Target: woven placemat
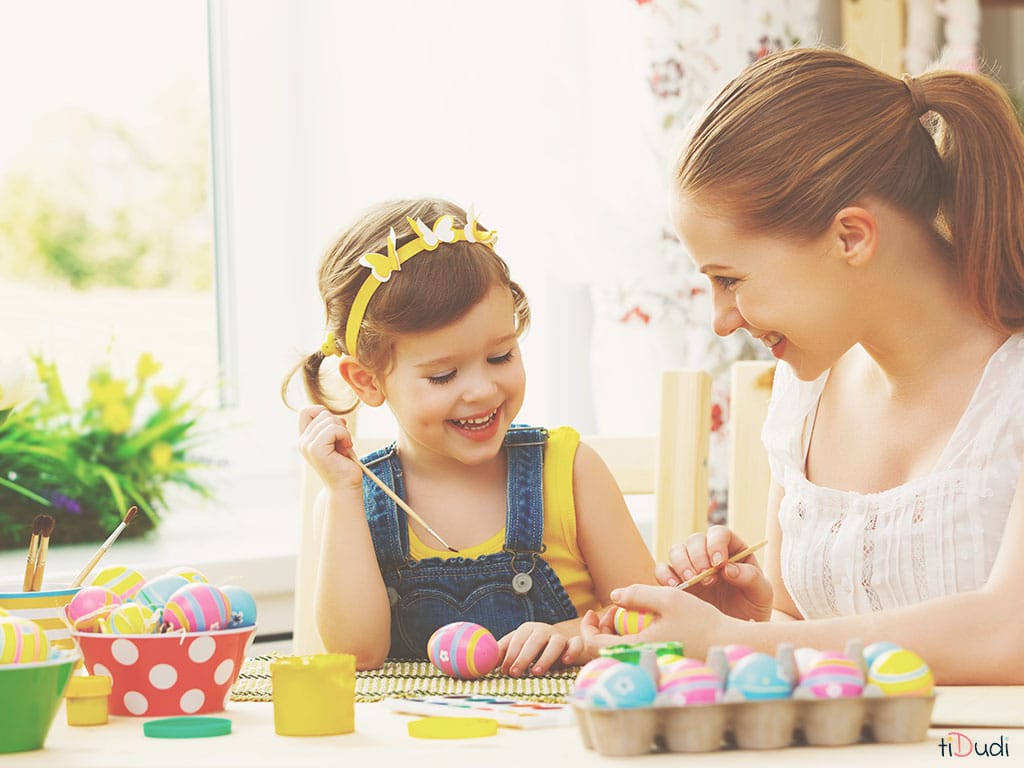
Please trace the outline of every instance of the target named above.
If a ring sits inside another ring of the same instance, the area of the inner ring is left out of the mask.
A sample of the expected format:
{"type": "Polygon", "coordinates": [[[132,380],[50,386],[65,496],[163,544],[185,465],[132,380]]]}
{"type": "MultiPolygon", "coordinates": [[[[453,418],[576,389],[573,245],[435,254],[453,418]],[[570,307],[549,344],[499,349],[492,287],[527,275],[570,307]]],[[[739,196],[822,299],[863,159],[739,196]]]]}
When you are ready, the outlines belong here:
{"type": "MultiPolygon", "coordinates": [[[[388,661],[380,669],[356,672],[355,701],[360,702],[380,701],[385,698],[407,698],[432,695],[467,694],[499,696],[551,703],[564,703],[579,669],[572,668],[536,677],[513,678],[494,673],[476,680],[459,680],[447,676],[427,661],[388,661]]],[[[272,701],[272,683],[269,664],[277,654],[246,657],[230,696],[231,701],[272,701]]]]}

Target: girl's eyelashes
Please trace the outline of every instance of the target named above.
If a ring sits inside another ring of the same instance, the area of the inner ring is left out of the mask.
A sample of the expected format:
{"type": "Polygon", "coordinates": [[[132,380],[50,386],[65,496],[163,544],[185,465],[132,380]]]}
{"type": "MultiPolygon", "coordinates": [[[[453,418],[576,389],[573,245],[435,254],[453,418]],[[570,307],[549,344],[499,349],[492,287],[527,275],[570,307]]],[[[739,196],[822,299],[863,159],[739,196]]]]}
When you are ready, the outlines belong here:
{"type": "MultiPolygon", "coordinates": [[[[425,377],[432,384],[442,385],[451,382],[456,376],[458,369],[453,369],[445,373],[425,377]]],[[[508,363],[513,359],[515,349],[510,349],[509,351],[501,355],[486,358],[488,363],[494,365],[500,365],[508,363]]]]}
{"type": "Polygon", "coordinates": [[[515,350],[511,349],[502,355],[494,357],[488,357],[488,363],[499,365],[510,362],[513,358],[515,350]]]}
{"type": "Polygon", "coordinates": [[[456,374],[456,370],[454,369],[446,373],[427,377],[427,380],[432,384],[439,384],[437,385],[445,384],[453,380],[456,374]]]}

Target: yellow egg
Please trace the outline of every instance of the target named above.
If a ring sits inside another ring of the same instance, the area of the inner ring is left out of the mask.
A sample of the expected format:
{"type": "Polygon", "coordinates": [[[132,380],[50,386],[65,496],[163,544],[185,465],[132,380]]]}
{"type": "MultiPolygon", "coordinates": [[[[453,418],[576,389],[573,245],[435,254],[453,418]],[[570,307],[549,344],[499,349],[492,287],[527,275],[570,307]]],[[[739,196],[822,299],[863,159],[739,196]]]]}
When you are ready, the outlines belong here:
{"type": "Polygon", "coordinates": [[[35,622],[21,616],[6,616],[0,618],[0,664],[17,663],[27,663],[45,660],[49,655],[50,649],[49,642],[43,629],[35,622]]]}
{"type": "Polygon", "coordinates": [[[925,661],[914,652],[904,649],[888,650],[876,658],[869,671],[868,683],[877,686],[885,696],[930,696],[934,689],[934,677],[925,661]]]}

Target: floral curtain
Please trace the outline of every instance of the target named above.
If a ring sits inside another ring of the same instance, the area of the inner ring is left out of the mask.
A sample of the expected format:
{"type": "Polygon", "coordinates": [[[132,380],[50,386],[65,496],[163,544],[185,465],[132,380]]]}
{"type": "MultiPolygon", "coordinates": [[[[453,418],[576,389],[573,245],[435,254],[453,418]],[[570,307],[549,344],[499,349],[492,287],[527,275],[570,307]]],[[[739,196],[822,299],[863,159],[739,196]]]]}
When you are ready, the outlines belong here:
{"type": "MultiPolygon", "coordinates": [[[[592,344],[594,395],[599,429],[615,431],[610,421],[627,422],[639,431],[655,431],[658,371],[672,367],[701,367],[713,373],[713,399],[709,520],[719,522],[725,518],[727,503],[728,370],[732,361],[766,356],[766,352],[745,333],[719,339],[712,330],[707,280],[696,272],[670,226],[668,194],[651,193],[636,204],[645,210],[627,218],[637,225],[631,239],[635,258],[619,260],[620,268],[596,274],[590,290],[596,318],[592,344]]],[[[639,50],[647,63],[642,71],[649,94],[649,111],[640,117],[648,123],[646,147],[658,167],[663,190],[669,190],[672,160],[685,124],[712,95],[747,64],[774,50],[818,41],[818,0],[631,0],[635,13],[643,15],[637,28],[645,40],[639,50]]]]}

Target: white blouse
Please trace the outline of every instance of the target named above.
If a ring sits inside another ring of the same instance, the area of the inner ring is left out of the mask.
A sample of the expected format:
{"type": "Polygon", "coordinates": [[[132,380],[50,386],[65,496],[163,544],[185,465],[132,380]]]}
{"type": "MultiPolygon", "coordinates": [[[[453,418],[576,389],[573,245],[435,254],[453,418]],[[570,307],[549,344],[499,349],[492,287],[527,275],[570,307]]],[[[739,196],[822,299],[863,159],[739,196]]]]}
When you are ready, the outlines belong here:
{"type": "Polygon", "coordinates": [[[953,593],[974,590],[985,584],[995,559],[1020,474],[1024,452],[1024,333],[1009,337],[991,357],[968,406],[931,474],[900,486],[869,495],[820,487],[807,480],[805,470],[809,434],[828,373],[811,382],[799,381],[785,362],[778,365],[769,409],[762,432],[773,478],[786,490],[778,513],[782,532],[781,566],[783,582],[804,618],[823,618],[890,609],[953,593]]]}

